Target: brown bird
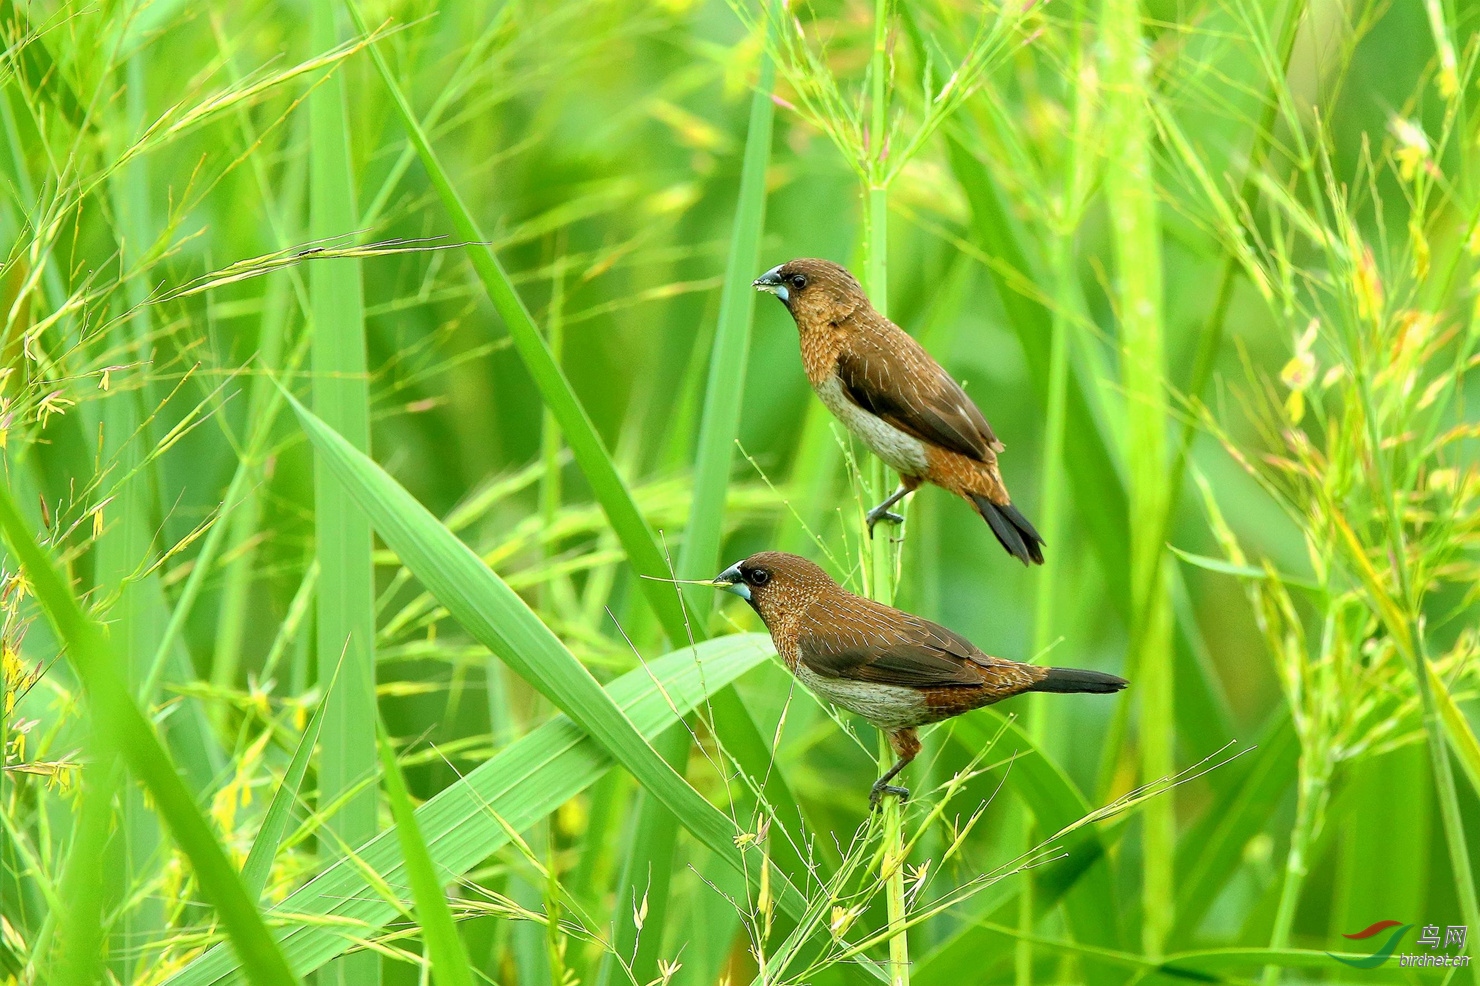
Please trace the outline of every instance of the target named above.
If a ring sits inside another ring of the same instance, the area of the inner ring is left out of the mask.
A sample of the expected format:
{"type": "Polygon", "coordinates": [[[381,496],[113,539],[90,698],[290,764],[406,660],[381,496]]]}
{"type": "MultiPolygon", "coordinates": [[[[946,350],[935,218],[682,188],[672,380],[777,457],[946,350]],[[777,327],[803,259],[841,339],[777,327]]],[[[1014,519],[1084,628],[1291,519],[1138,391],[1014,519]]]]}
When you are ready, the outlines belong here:
{"type": "Polygon", "coordinates": [[[921,750],[916,727],[937,722],[1024,692],[1111,693],[1123,689],[1129,682],[1114,675],[1088,670],[1045,667],[992,657],[961,636],[941,626],[846,591],[814,563],[786,552],[761,552],[724,570],[710,584],[745,598],[767,626],[777,650],[794,676],[818,696],[856,713],[887,734],[898,760],[870,789],[871,807],[886,793],[906,798],[909,790],[889,783],[921,750]]]}
{"type": "Polygon", "coordinates": [[[769,270],[753,282],[757,290],[772,293],[785,304],[798,326],[803,365],[812,387],[832,413],[902,477],[900,488],[866,515],[870,534],[878,520],[903,521],[888,509],[926,481],[967,499],[981,514],[1005,549],[1024,563],[1043,563],[1042,538],[1012,503],[998,469],[997,456],[1004,448],[978,408],[942,367],[913,338],[873,308],[856,279],[845,268],[824,259],[796,259],[769,270]]]}

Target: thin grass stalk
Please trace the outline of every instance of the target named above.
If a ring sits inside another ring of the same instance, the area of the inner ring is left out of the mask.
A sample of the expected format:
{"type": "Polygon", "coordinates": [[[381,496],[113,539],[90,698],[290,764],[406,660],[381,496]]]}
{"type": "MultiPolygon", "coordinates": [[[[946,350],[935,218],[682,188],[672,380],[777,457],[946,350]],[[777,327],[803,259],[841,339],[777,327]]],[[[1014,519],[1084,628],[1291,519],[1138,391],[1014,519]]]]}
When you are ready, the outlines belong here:
{"type": "MultiPolygon", "coordinates": [[[[341,664],[340,679],[327,700],[318,775],[321,804],[327,804],[375,773],[377,765],[372,534],[369,521],[321,452],[314,457],[314,505],[319,569],[316,642],[320,682],[327,682],[332,669],[341,664]]],[[[313,348],[313,404],[319,416],[357,450],[368,451],[370,440],[367,364],[360,261],[349,257],[315,262],[310,271],[313,348]]],[[[317,241],[353,232],[357,218],[343,75],[335,71],[310,93],[310,235],[317,241]]],[[[359,846],[377,831],[377,793],[374,785],[365,785],[325,822],[329,835],[321,844],[322,853],[332,853],[338,845],[359,846]]],[[[380,957],[370,950],[339,959],[325,975],[344,986],[373,986],[380,981],[380,957]]],[[[327,52],[339,43],[335,0],[314,0],[310,17],[314,48],[327,52]]]]}
{"type": "MultiPolygon", "coordinates": [[[[542,470],[538,494],[541,515],[547,525],[554,523],[562,502],[562,442],[558,420],[546,405],[542,410],[541,429],[541,456],[542,470]]],[[[546,323],[547,342],[553,359],[559,366],[564,354],[564,316],[565,312],[566,260],[562,253],[553,260],[551,278],[551,296],[546,323]]],[[[547,601],[563,616],[575,612],[575,598],[568,577],[561,575],[550,580],[546,588],[547,601]]],[[[545,546],[545,557],[549,559],[559,554],[559,543],[551,543],[545,546]]]]}
{"type": "MultiPolygon", "coordinates": [[[[1117,256],[1116,300],[1121,328],[1120,345],[1122,383],[1124,388],[1130,501],[1132,626],[1146,626],[1129,661],[1140,693],[1139,733],[1144,784],[1175,773],[1170,603],[1166,593],[1154,591],[1165,563],[1160,521],[1166,509],[1167,424],[1164,367],[1160,236],[1148,109],[1145,102],[1151,89],[1138,0],[1108,0],[1101,14],[1106,63],[1108,159],[1105,185],[1117,256]]],[[[1173,864],[1176,832],[1172,798],[1159,798],[1146,806],[1143,824],[1143,947],[1149,957],[1160,957],[1174,918],[1173,864]]]]}
{"type": "MultiPolygon", "coordinates": [[[[1280,894],[1269,944],[1271,951],[1283,950],[1288,947],[1295,916],[1309,866],[1312,843],[1328,797],[1329,770],[1323,778],[1306,777],[1307,770],[1303,770],[1298,786],[1296,811],[1280,894]]],[[[1265,966],[1262,976],[1262,986],[1273,986],[1279,981],[1281,966],[1273,964],[1265,966]]]]}
{"type": "MultiPolygon", "coordinates": [[[[223,567],[221,597],[217,612],[217,623],[211,673],[212,684],[221,689],[231,688],[237,680],[249,619],[250,599],[257,553],[255,541],[260,527],[262,513],[260,489],[257,483],[250,483],[243,492],[240,505],[228,515],[223,514],[218,522],[228,527],[222,557],[229,559],[223,567]]],[[[265,292],[261,335],[257,363],[261,368],[272,371],[279,370],[289,302],[287,286],[280,277],[265,292]]],[[[248,422],[257,422],[259,409],[275,395],[270,380],[255,376],[248,388],[248,422]]],[[[263,478],[259,462],[252,462],[251,478],[260,482],[263,478]]]]}
{"type": "MultiPolygon", "coordinates": [[[[248,487],[242,503],[229,520],[230,528],[223,557],[229,559],[224,567],[211,674],[212,683],[219,688],[230,688],[237,678],[247,627],[258,535],[262,515],[261,490],[255,485],[248,487]]],[[[272,278],[264,292],[264,312],[260,324],[255,366],[270,373],[279,369],[288,333],[292,303],[295,295],[303,311],[310,309],[306,288],[298,271],[290,269],[285,277],[272,278]]],[[[306,156],[300,155],[290,164],[282,181],[282,202],[275,199],[275,183],[264,173],[257,156],[253,155],[253,174],[267,213],[277,234],[277,248],[286,249],[295,239],[289,230],[301,228],[301,212],[307,176],[306,156]]],[[[257,422],[260,410],[276,397],[276,389],[267,373],[257,373],[249,382],[247,422],[257,422]]],[[[239,116],[245,142],[257,139],[245,109],[239,116]]],[[[307,126],[302,114],[295,135],[306,141],[307,126]]]]}
{"type": "MultiPolygon", "coordinates": [[[[867,153],[865,200],[865,288],[873,307],[883,315],[888,312],[888,129],[888,64],[889,0],[875,0],[873,43],[870,66],[870,122],[867,153]]],[[[883,848],[879,874],[886,886],[886,906],[889,928],[889,977],[891,986],[906,986],[909,982],[909,959],[904,888],[904,850],[902,834],[902,807],[898,797],[886,794],[882,801],[883,821],[883,848]]],[[[886,604],[893,603],[894,575],[899,550],[896,539],[881,529],[879,537],[870,538],[865,530],[863,543],[868,559],[867,572],[869,597],[886,604]]],[[[868,508],[889,494],[889,472],[878,456],[870,456],[863,486],[868,508]]],[[[894,755],[887,737],[881,731],[879,761],[881,774],[893,761],[894,755]]]]}
{"type": "MultiPolygon", "coordinates": [[[[758,268],[766,211],[766,175],[771,156],[776,68],[771,52],[775,44],[774,36],[762,49],[758,80],[751,101],[739,190],[697,444],[692,505],[684,541],[679,552],[678,573],[681,578],[696,579],[712,576],[719,570],[724,508],[741,414],[756,293],[750,283],[758,268]]],[[[691,611],[702,618],[713,610],[716,593],[704,587],[686,586],[686,601],[691,611]]],[[[775,34],[782,18],[764,13],[765,30],[775,34]]]]}

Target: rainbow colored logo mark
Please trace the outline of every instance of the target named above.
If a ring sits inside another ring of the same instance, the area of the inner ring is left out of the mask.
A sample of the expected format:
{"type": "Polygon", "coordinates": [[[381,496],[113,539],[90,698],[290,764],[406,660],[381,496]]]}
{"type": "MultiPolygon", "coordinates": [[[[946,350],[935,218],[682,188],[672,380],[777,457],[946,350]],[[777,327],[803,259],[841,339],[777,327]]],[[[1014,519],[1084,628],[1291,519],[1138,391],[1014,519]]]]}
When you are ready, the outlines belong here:
{"type": "Polygon", "coordinates": [[[1375,968],[1388,960],[1394,953],[1401,938],[1414,925],[1404,924],[1395,920],[1381,920],[1358,932],[1342,935],[1349,940],[1367,940],[1390,928],[1397,928],[1387,938],[1380,948],[1367,958],[1353,959],[1327,952],[1329,956],[1345,964],[1356,968],[1367,969],[1375,968]]]}

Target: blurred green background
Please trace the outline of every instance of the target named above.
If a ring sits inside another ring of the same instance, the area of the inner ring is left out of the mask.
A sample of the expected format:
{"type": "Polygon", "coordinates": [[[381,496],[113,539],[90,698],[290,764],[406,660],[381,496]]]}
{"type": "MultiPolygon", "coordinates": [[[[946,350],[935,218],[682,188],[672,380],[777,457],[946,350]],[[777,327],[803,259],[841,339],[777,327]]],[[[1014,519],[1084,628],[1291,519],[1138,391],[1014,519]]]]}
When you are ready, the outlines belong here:
{"type": "MultiPolygon", "coordinates": [[[[688,539],[702,421],[729,473],[701,480],[725,508],[694,557],[727,563],[769,547],[805,553],[861,592],[882,563],[895,566],[895,602],[1004,657],[1126,673],[1123,697],[1013,701],[929,733],[906,812],[914,982],[1113,982],[1160,977],[1465,980],[1471,970],[1351,969],[1324,954],[1381,945],[1339,937],[1382,920],[1480,930],[1470,862],[1480,850],[1480,747],[1473,736],[1477,578],[1474,365],[1476,11],[1458,0],[1065,0],[1023,5],[464,0],[364,4],[369,42],[340,3],[3,2],[3,378],[0,429],[10,490],[87,610],[107,625],[116,658],[229,857],[241,866],[278,791],[292,804],[262,909],[391,821],[374,784],[377,703],[416,801],[429,798],[558,712],[435,602],[387,542],[375,541],[372,588],[365,521],[278,394],[276,380],[352,441],[473,548],[603,684],[678,647],[627,560],[635,528],[609,521],[612,495],[573,454],[482,270],[370,53],[378,53],[678,575],[688,539]],[[750,278],[794,256],[844,262],[873,289],[886,244],[888,313],[965,385],[1007,445],[1001,468],[1016,503],[1048,536],[1046,569],[1017,566],[970,508],[933,487],[912,496],[897,555],[860,537],[870,465],[809,392],[791,318],[766,296],[746,311],[750,278]],[[338,658],[324,643],[356,634],[305,780],[281,785],[338,658]],[[733,437],[710,397],[717,381],[744,382],[733,437]],[[1044,805],[1074,816],[1131,798],[1066,836],[1044,805]],[[746,167],[764,201],[737,204],[746,167]],[[882,92],[888,140],[869,129],[882,92]]],[[[856,897],[809,888],[823,957],[767,965],[792,927],[615,768],[475,863],[444,873],[473,974],[495,982],[859,982],[874,975],[842,948],[885,922],[866,807],[876,739],[862,721],[831,718],[771,660],[740,676],[737,692],[808,826],[785,836],[827,871],[860,859],[856,897]]],[[[98,761],[75,675],[11,554],[6,562],[0,870],[0,975],[37,983],[67,966],[64,867],[79,841],[81,764],[98,761]]],[[[212,981],[191,962],[224,933],[146,794],[127,783],[113,805],[100,881],[80,907],[103,931],[100,974],[122,982],[212,981]]],[[[775,853],[789,815],[756,807],[721,726],[702,713],[687,719],[697,744],[658,744],[699,792],[775,853]]],[[[324,978],[411,983],[424,973],[420,910],[348,926],[324,978]]],[[[699,635],[764,630],[748,608],[685,594],[699,635]]],[[[411,902],[402,884],[360,891],[411,902]]]]}

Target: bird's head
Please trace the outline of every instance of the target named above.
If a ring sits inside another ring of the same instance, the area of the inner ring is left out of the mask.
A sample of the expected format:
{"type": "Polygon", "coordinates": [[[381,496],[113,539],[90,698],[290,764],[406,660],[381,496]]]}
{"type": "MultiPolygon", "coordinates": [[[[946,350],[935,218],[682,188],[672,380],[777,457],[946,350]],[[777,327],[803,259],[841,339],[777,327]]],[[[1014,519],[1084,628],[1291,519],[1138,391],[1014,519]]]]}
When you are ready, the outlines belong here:
{"type": "Polygon", "coordinates": [[[816,597],[830,590],[836,590],[836,583],[817,565],[796,555],[783,552],[768,551],[755,554],[731,566],[714,578],[710,585],[739,596],[747,601],[772,630],[789,617],[799,617],[816,597]]]}
{"type": "Polygon", "coordinates": [[[759,291],[771,293],[784,303],[802,329],[806,329],[809,325],[840,321],[860,306],[867,307],[868,301],[859,283],[846,268],[827,260],[811,258],[799,258],[772,268],[754,281],[753,286],[759,291]]]}

